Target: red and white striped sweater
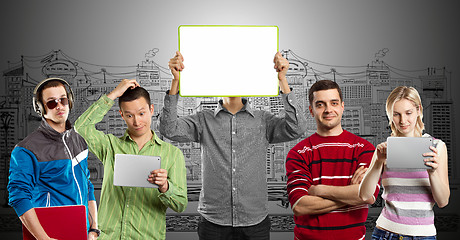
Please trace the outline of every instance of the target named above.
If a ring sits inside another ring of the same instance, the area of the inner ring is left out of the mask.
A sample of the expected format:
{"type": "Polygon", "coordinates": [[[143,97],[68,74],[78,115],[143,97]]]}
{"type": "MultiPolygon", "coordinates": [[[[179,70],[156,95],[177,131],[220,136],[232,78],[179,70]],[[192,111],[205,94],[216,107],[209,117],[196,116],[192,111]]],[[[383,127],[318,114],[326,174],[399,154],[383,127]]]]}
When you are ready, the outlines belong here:
{"type": "MultiPolygon", "coordinates": [[[[310,186],[319,184],[337,186],[345,186],[350,185],[351,179],[355,171],[361,166],[369,167],[375,147],[366,140],[345,130],[339,136],[323,137],[316,133],[305,139],[292,148],[288,154],[286,161],[286,171],[288,179],[287,184],[287,189],[291,206],[293,206],[304,196],[309,195],[308,190],[310,186]]],[[[296,216],[294,218],[296,225],[294,229],[296,239],[364,239],[366,229],[364,224],[367,218],[368,210],[367,204],[353,206],[347,206],[324,214],[296,216]]],[[[374,195],[376,199],[380,189],[377,186],[374,195]]]]}

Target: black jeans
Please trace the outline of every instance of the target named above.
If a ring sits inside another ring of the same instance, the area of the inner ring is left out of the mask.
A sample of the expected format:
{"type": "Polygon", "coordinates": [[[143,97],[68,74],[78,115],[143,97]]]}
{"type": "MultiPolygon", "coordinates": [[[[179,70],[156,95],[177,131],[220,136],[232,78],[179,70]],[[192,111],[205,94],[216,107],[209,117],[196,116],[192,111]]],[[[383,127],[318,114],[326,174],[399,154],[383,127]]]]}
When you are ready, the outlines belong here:
{"type": "Polygon", "coordinates": [[[238,227],[224,226],[218,225],[208,221],[202,216],[198,226],[198,234],[200,240],[266,240],[270,239],[270,229],[271,223],[268,215],[263,221],[258,224],[250,226],[244,227],[238,227]]]}

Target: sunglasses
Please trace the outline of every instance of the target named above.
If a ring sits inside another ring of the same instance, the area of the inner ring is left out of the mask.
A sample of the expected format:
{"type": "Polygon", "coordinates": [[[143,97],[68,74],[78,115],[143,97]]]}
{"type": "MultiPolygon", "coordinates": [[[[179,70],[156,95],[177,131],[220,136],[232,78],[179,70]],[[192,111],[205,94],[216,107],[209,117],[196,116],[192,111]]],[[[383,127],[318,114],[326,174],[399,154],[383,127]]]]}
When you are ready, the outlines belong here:
{"type": "Polygon", "coordinates": [[[69,102],[68,98],[57,98],[59,99],[54,99],[47,102],[46,101],[46,106],[50,109],[54,109],[56,106],[57,108],[57,106],[59,102],[63,105],[68,105],[69,103],[69,102]]]}

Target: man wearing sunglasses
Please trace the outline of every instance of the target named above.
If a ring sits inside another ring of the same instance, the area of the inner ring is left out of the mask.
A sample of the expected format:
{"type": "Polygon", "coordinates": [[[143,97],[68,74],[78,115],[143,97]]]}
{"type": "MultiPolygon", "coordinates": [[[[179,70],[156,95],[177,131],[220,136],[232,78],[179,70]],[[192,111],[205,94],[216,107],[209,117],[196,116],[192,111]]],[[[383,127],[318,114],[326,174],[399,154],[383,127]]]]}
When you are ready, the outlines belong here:
{"type": "Polygon", "coordinates": [[[87,219],[88,239],[96,239],[99,234],[97,227],[97,210],[93,186],[89,179],[90,175],[88,168],[88,149],[85,140],[75,132],[68,120],[69,112],[72,107],[73,95],[69,85],[65,80],[58,78],[50,78],[42,81],[35,87],[33,101],[34,109],[42,118],[41,125],[14,148],[11,154],[8,189],[9,193],[9,203],[15,210],[23,224],[36,239],[53,239],[52,234],[45,232],[35,212],[34,207],[42,207],[72,205],[85,205],[87,209],[87,219]]]}

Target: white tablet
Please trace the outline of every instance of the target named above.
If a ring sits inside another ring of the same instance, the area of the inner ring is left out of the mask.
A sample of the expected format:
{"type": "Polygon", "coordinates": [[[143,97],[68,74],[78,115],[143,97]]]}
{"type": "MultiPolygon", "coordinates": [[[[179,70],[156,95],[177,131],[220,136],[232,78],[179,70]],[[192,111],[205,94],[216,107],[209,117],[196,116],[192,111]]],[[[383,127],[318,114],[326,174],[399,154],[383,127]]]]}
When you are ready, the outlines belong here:
{"type": "Polygon", "coordinates": [[[158,185],[148,182],[147,179],[151,171],[161,168],[161,158],[157,156],[133,155],[129,154],[115,154],[114,175],[114,180],[113,184],[116,186],[139,187],[152,188],[158,188],[158,185]]]}
{"type": "Polygon", "coordinates": [[[274,68],[274,58],[278,50],[278,26],[244,26],[222,25],[183,25],[178,28],[179,40],[179,50],[184,58],[184,70],[180,72],[180,96],[209,97],[254,96],[277,96],[279,92],[279,85],[278,74],[274,68]]]}
{"type": "Polygon", "coordinates": [[[423,153],[431,152],[431,149],[429,147],[433,145],[433,139],[430,137],[387,137],[387,159],[386,163],[388,168],[412,168],[416,169],[431,168],[430,166],[425,165],[423,153]]]}

